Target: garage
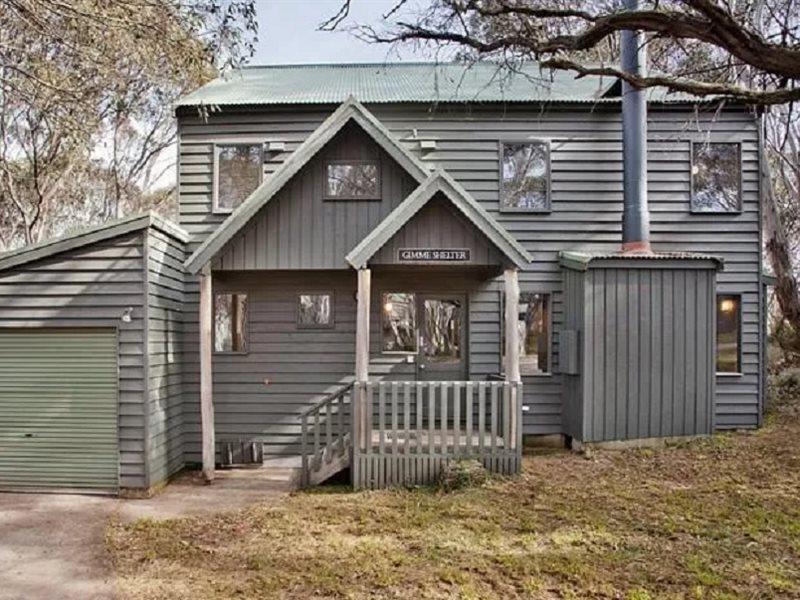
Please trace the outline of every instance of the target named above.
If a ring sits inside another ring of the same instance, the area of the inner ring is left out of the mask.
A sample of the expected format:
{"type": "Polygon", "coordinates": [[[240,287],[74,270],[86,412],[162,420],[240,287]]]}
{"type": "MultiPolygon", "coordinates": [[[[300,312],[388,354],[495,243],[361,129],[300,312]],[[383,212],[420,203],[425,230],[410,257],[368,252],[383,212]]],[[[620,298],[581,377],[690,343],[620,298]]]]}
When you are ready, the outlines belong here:
{"type": "Polygon", "coordinates": [[[109,328],[14,328],[0,330],[0,489],[49,489],[116,492],[119,486],[118,435],[118,355],[117,330],[109,328]]]}
{"type": "Polygon", "coordinates": [[[0,254],[0,490],[43,490],[146,494],[183,466],[181,340],[185,232],[154,215],[145,213],[73,232],[59,238],[0,254]]]}

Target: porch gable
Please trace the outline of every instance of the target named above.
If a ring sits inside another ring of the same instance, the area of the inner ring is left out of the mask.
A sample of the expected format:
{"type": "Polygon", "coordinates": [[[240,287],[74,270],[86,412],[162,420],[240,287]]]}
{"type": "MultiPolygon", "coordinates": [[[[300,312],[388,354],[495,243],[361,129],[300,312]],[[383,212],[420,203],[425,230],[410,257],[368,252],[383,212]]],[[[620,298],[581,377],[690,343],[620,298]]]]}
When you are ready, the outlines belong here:
{"type": "Polygon", "coordinates": [[[492,247],[496,249],[509,265],[518,268],[523,268],[534,259],[526,249],[473,198],[451,177],[442,169],[437,169],[411,194],[376,227],[346,256],[347,262],[356,269],[362,269],[392,240],[435,198],[442,198],[483,235],[492,247]]]}

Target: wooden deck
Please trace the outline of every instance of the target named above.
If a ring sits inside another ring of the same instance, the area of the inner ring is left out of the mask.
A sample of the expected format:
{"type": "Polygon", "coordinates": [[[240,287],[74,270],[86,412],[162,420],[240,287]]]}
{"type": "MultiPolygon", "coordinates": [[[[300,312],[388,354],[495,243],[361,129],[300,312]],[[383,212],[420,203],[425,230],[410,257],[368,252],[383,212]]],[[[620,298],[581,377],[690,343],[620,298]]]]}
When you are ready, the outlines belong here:
{"type": "Polygon", "coordinates": [[[502,381],[465,381],[425,382],[372,382],[345,386],[302,415],[301,421],[304,485],[314,485],[349,465],[355,489],[428,484],[437,480],[444,465],[453,460],[469,458],[481,461],[489,471],[505,474],[519,473],[521,459],[521,385],[502,381]]]}

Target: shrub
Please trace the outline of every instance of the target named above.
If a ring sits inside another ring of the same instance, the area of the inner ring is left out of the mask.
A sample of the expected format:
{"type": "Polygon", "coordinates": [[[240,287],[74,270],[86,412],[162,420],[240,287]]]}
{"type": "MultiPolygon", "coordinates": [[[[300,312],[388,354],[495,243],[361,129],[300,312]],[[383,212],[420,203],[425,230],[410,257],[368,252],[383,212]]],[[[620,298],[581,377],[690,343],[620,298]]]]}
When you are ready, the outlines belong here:
{"type": "Polygon", "coordinates": [[[446,492],[472,487],[479,487],[485,484],[488,479],[488,473],[484,466],[478,461],[473,459],[459,459],[447,463],[443,469],[439,479],[439,487],[446,492]]]}
{"type": "Polygon", "coordinates": [[[770,408],[778,408],[789,405],[796,404],[800,398],[800,368],[789,368],[769,377],[767,394],[770,408]]]}

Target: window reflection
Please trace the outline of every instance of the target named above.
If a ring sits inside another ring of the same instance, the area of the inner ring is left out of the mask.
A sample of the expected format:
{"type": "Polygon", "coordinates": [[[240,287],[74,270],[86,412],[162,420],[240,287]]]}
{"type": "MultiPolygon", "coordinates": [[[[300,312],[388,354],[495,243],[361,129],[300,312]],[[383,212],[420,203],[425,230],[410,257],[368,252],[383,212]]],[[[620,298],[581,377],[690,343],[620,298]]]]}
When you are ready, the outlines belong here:
{"type": "Polygon", "coordinates": [[[326,164],[326,197],[351,199],[364,198],[380,198],[378,167],[377,162],[356,162],[350,163],[339,162],[326,164]]]}
{"type": "Polygon", "coordinates": [[[449,299],[425,299],[424,304],[424,313],[422,351],[429,362],[445,363],[450,362],[458,362],[461,356],[462,340],[462,305],[460,301],[449,299]]]}
{"type": "Polygon", "coordinates": [[[217,168],[216,209],[226,211],[236,208],[258,187],[261,181],[263,165],[262,144],[236,145],[222,145],[217,147],[217,168]]]}
{"type": "Polygon", "coordinates": [[[248,308],[247,295],[239,293],[221,293],[215,295],[214,306],[214,351],[219,352],[247,352],[247,330],[248,308]]]}
{"type": "Polygon", "coordinates": [[[501,207],[513,209],[535,210],[549,210],[549,196],[548,192],[549,180],[548,166],[549,160],[549,146],[541,141],[531,143],[506,143],[502,145],[501,188],[501,207]]]}
{"type": "Polygon", "coordinates": [[[382,345],[383,351],[392,352],[416,352],[417,348],[416,329],[416,316],[415,295],[411,293],[383,293],[382,298],[382,345]]]}
{"type": "Polygon", "coordinates": [[[730,295],[722,295],[717,297],[717,346],[716,371],[722,373],[740,373],[740,362],[740,297],[730,295]]]}
{"type": "Polygon", "coordinates": [[[332,325],[331,294],[299,294],[298,317],[298,325],[306,327],[323,327],[332,325]]]}
{"type": "Polygon", "coordinates": [[[693,145],[692,168],[692,210],[706,212],[734,212],[739,210],[740,206],[741,177],[740,170],[740,145],[733,143],[698,143],[693,145]]]}

